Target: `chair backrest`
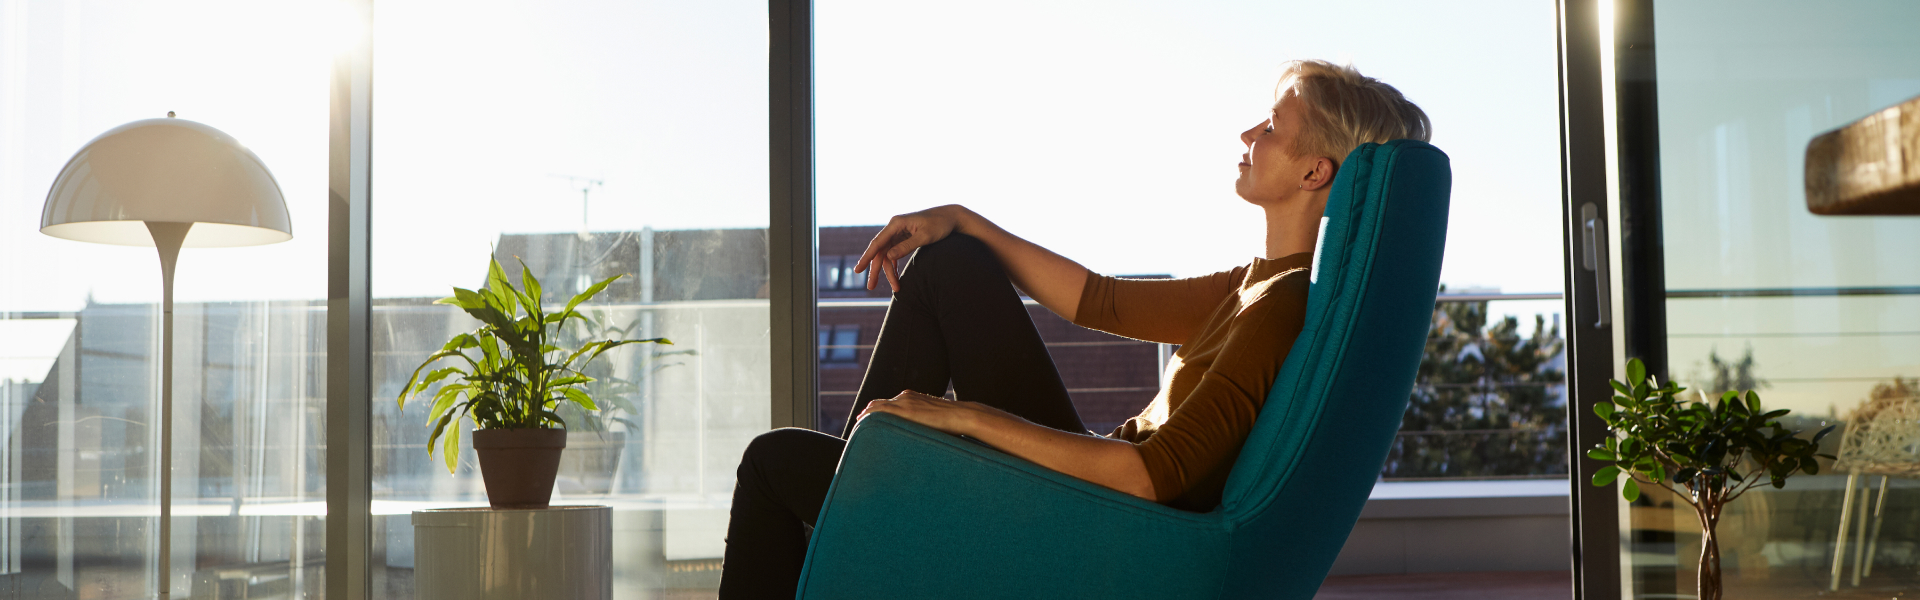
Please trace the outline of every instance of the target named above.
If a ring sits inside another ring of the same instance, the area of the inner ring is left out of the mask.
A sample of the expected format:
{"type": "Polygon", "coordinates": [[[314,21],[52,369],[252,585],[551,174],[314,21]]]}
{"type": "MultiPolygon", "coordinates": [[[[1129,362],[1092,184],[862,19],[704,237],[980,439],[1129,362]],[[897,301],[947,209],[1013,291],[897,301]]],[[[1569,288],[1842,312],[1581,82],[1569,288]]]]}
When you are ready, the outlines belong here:
{"type": "Polygon", "coordinates": [[[1431,321],[1445,241],[1451,178],[1448,156],[1427,142],[1398,140],[1384,144],[1365,144],[1351,152],[1338,170],[1326,208],[1316,256],[1304,330],[1295,342],[1227,482],[1220,511],[1235,531],[1223,598],[1311,598],[1334,561],[1365,504],[1405,410],[1431,321]]]}

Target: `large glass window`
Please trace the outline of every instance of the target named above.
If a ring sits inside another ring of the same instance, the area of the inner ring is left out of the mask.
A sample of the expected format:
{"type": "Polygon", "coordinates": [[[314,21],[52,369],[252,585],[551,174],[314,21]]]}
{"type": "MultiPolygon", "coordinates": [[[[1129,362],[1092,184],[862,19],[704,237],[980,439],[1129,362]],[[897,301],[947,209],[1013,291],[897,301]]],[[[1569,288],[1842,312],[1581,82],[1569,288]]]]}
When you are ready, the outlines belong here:
{"type": "MultiPolygon", "coordinates": [[[[1920,491],[1912,448],[1920,351],[1920,223],[1909,217],[1819,217],[1805,210],[1803,159],[1811,137],[1920,94],[1920,6],[1901,2],[1832,2],[1813,12],[1792,2],[1658,2],[1652,3],[1657,102],[1659,216],[1663,229],[1668,368],[1674,381],[1696,390],[1756,389],[1769,407],[1792,409],[1787,425],[1808,430],[1840,423],[1823,450],[1841,458],[1818,476],[1797,475],[1780,491],[1765,486],[1729,505],[1718,527],[1728,598],[1812,597],[1838,587],[1838,597],[1879,598],[1909,595],[1920,588],[1913,569],[1920,561],[1920,491]]],[[[1668,493],[1651,493],[1631,506],[1631,537],[1625,542],[1634,598],[1668,598],[1691,593],[1700,549],[1699,525],[1690,506],[1668,493]]]]}
{"type": "Polygon", "coordinates": [[[159,467],[172,467],[171,571],[164,579],[174,597],[318,597],[323,581],[325,330],[329,67],[337,43],[333,3],[317,1],[255,3],[187,0],[165,3],[0,0],[0,597],[133,599],[155,597],[159,467]],[[124,122],[166,116],[168,112],[221,129],[245,144],[267,165],[283,192],[295,235],[290,242],[244,249],[188,249],[180,254],[176,278],[173,457],[159,455],[161,271],[153,248],[106,246],[55,239],[37,233],[42,205],[57,173],[88,140],[124,122]]]}
{"type": "MultiPolygon", "coordinates": [[[[1244,148],[1237,135],[1266,117],[1281,62],[1310,57],[1355,64],[1363,73],[1395,85],[1428,112],[1435,126],[1434,143],[1453,157],[1454,183],[1443,279],[1447,286],[1403,430],[1381,475],[1388,479],[1566,477],[1560,322],[1562,271],[1556,53],[1552,4],[1501,1],[1465,11],[1446,3],[1378,2],[1338,4],[1287,2],[1172,3],[985,2],[961,5],[845,0],[818,2],[818,204],[822,274],[834,273],[841,256],[860,253],[888,216],[943,204],[962,203],[1013,232],[1108,275],[1189,278],[1245,264],[1264,249],[1261,213],[1233,194],[1234,169],[1244,148]],[[1316,23],[1366,23],[1365,28],[1302,26],[1307,14],[1316,23]]],[[[1141,410],[1157,393],[1167,348],[1075,327],[1035,304],[1029,308],[1087,426],[1104,433],[1141,410]]],[[[820,327],[860,326],[859,352],[870,352],[888,295],[884,281],[872,293],[859,286],[821,286],[820,327]]],[[[819,417],[825,431],[840,432],[862,372],[822,361],[819,417]]]]}
{"type": "Polygon", "coordinates": [[[610,409],[595,417],[567,412],[568,441],[553,502],[614,507],[615,597],[649,598],[710,591],[716,584],[735,465],[748,440],[768,428],[770,387],[767,233],[767,16],[764,2],[623,2],[473,3],[383,0],[375,6],[373,205],[373,585],[377,598],[412,598],[416,555],[409,513],[418,509],[486,505],[484,489],[471,448],[462,449],[455,475],[428,453],[425,407],[411,402],[403,413],[394,402],[412,369],[454,335],[479,325],[455,307],[431,304],[454,288],[483,286],[489,256],[501,260],[517,283],[523,262],[544,286],[543,302],[557,307],[595,281],[620,276],[585,308],[593,323],[569,334],[672,339],[674,346],[630,345],[602,356],[591,371],[596,402],[610,409]]]}

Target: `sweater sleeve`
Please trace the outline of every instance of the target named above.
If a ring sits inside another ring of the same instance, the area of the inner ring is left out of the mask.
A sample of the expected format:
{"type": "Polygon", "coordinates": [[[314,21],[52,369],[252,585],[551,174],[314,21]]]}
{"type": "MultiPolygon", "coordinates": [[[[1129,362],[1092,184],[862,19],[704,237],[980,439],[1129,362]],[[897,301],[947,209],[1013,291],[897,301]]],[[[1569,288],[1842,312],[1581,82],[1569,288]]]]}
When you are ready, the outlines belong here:
{"type": "Polygon", "coordinates": [[[1218,358],[1189,395],[1138,448],[1160,501],[1183,509],[1206,510],[1218,504],[1228,474],[1294,342],[1304,325],[1308,280],[1303,270],[1282,275],[1262,296],[1247,304],[1233,320],[1218,358]]]}
{"type": "Polygon", "coordinates": [[[1247,273],[1244,266],[1198,277],[1179,279],[1125,279],[1089,273],[1075,315],[1074,324],[1130,338],[1159,343],[1184,344],[1206,321],[1209,315],[1229,294],[1233,293],[1247,273]]]}

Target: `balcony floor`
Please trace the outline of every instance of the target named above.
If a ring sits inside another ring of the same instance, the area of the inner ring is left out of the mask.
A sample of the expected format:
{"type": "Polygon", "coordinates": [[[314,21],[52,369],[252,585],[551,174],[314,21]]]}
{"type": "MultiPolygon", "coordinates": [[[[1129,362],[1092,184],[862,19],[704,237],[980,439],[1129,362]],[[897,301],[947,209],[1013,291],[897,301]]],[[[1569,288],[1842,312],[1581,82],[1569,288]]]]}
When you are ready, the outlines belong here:
{"type": "Polygon", "coordinates": [[[1316,596],[1316,600],[1371,600],[1381,598],[1400,598],[1426,600],[1534,600],[1571,597],[1571,573],[1566,571],[1521,571],[1517,572],[1480,572],[1334,576],[1327,579],[1316,596]]]}

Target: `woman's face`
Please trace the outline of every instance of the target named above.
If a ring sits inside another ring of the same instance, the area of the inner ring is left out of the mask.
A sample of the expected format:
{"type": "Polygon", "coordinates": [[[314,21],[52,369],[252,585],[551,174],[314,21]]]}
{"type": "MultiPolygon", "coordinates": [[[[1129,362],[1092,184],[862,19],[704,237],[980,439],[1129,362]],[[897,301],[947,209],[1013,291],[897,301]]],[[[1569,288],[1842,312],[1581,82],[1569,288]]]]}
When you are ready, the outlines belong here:
{"type": "Polygon", "coordinates": [[[1313,169],[1313,159],[1301,160],[1288,155],[1288,151],[1303,122],[1296,99],[1290,96],[1277,103],[1268,118],[1241,134],[1241,140],[1248,147],[1239,166],[1239,177],[1235,185],[1238,196],[1257,205],[1266,205],[1277,201],[1298,190],[1313,169]]]}

